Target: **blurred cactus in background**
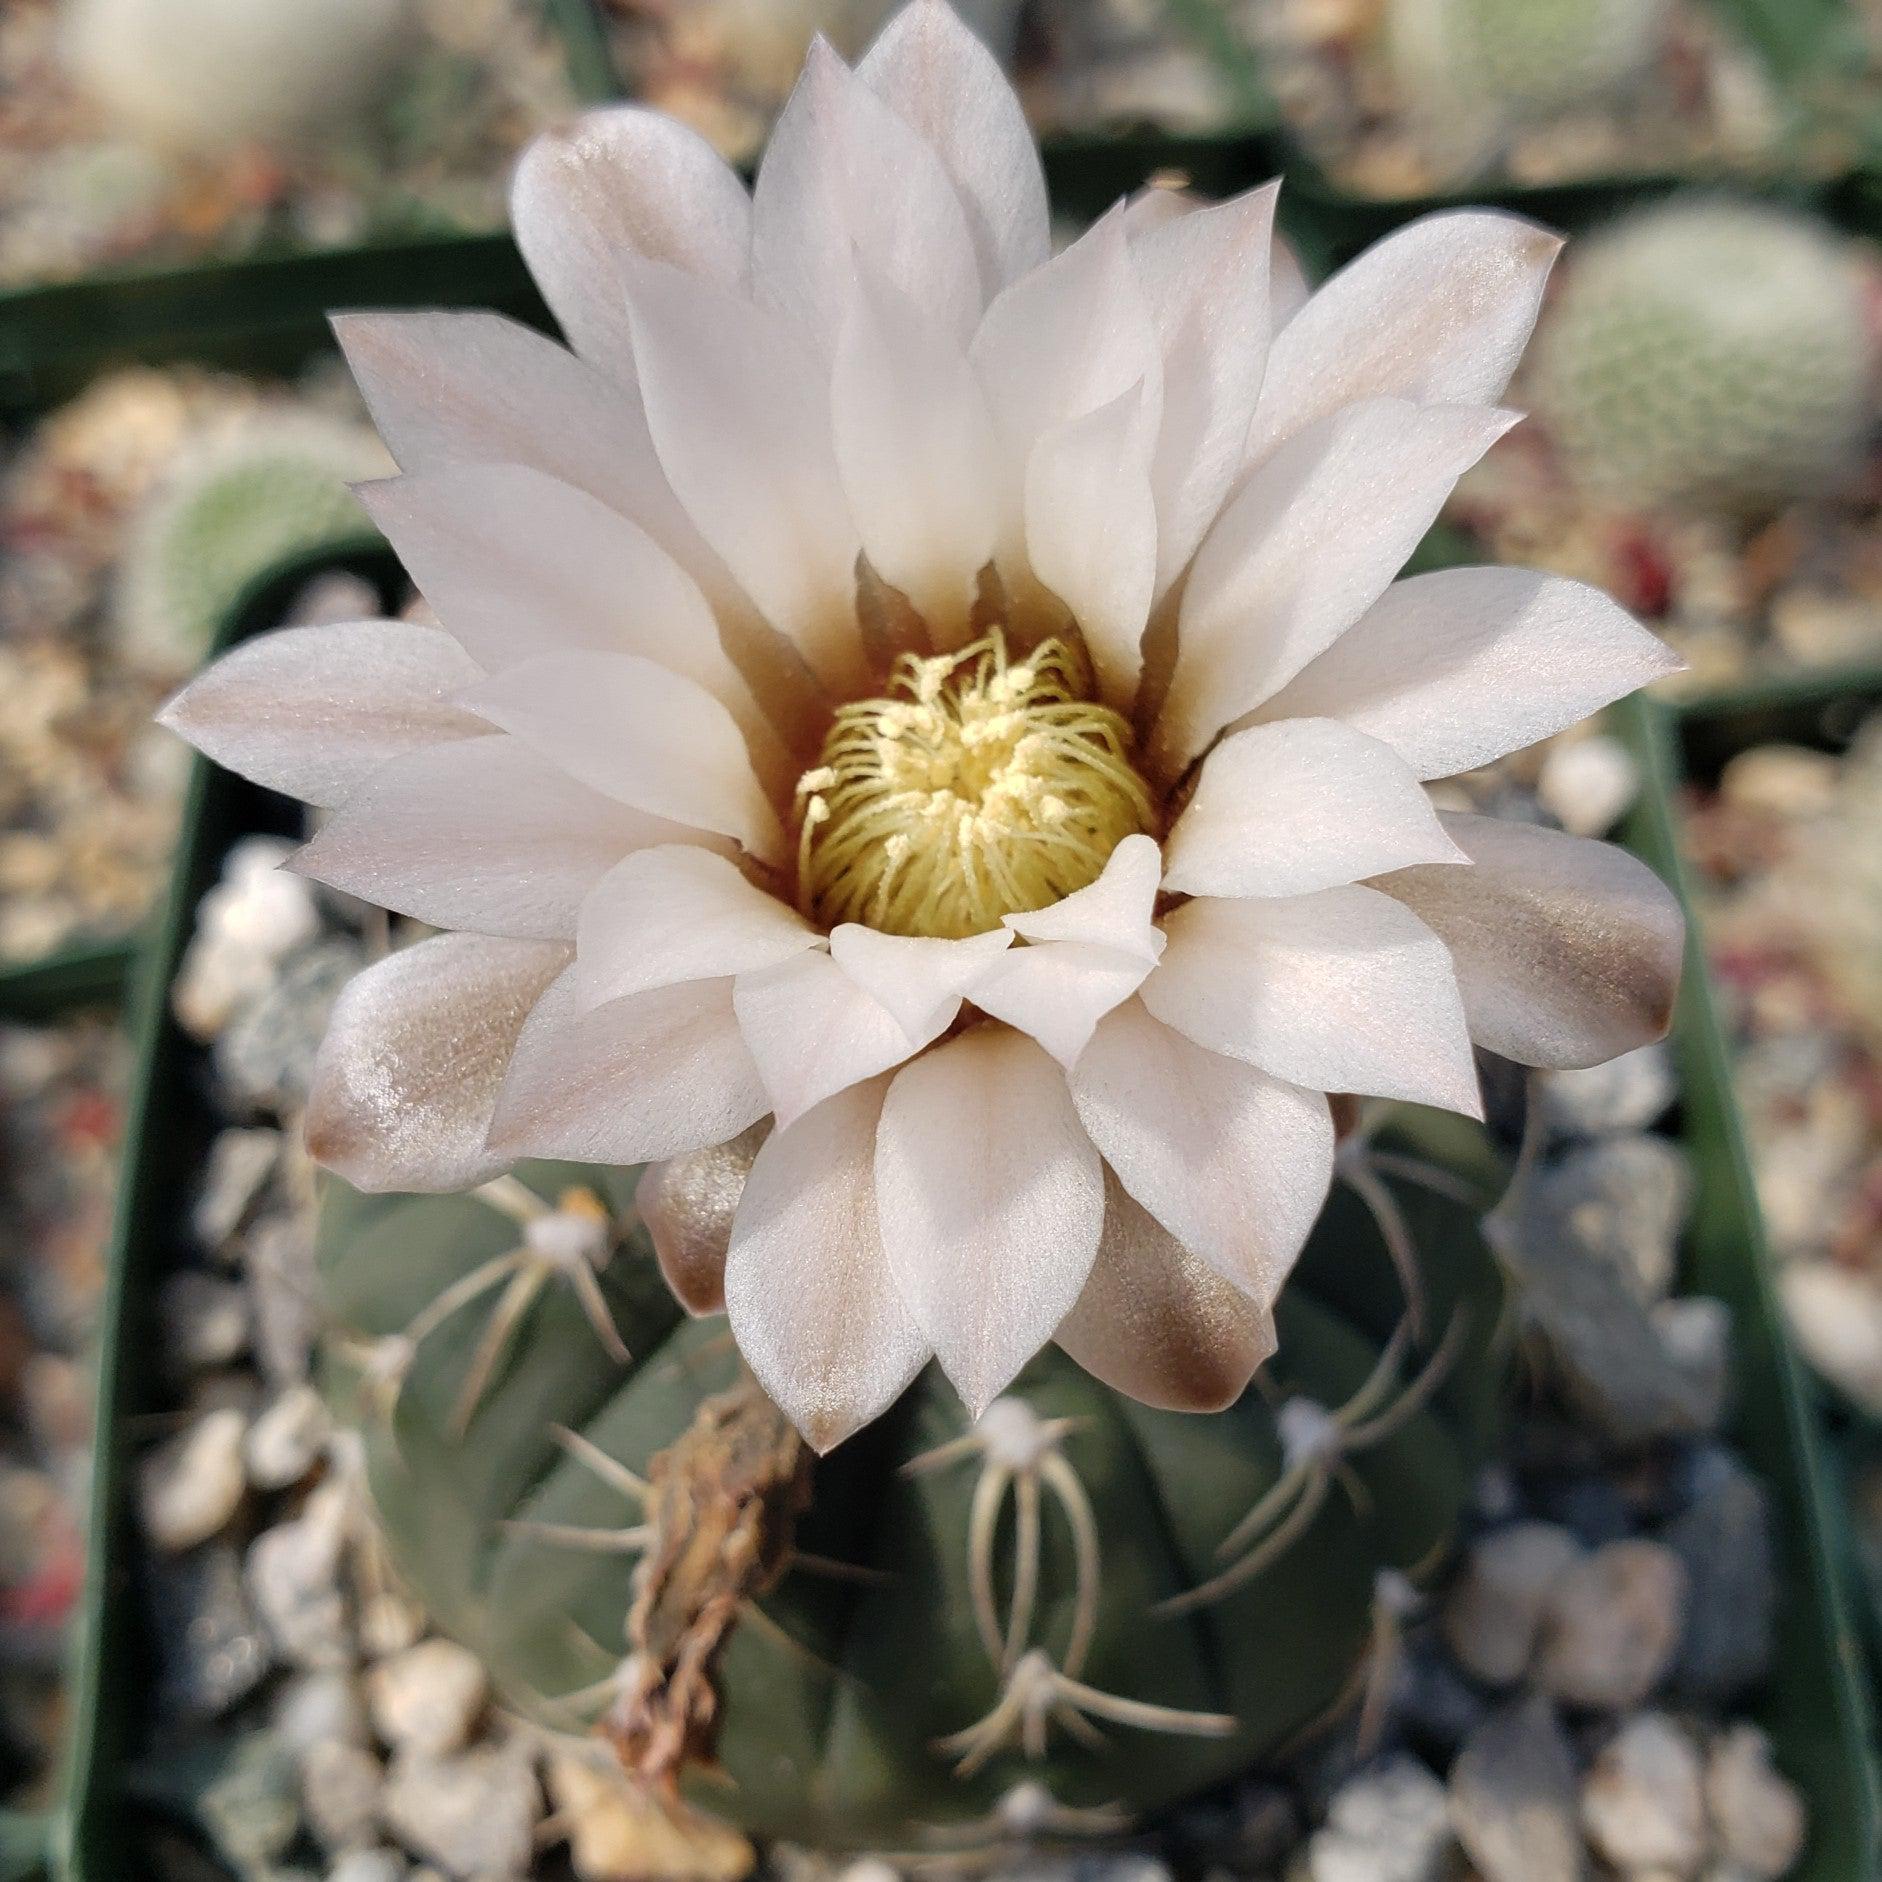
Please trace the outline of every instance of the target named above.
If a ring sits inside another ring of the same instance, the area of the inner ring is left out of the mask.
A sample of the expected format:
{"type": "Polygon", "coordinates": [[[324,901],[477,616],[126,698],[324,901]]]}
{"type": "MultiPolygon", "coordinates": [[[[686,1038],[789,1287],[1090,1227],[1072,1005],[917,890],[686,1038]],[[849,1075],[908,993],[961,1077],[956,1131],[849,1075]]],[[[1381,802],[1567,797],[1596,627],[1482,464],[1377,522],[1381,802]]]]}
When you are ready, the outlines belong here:
{"type": "Polygon", "coordinates": [[[1388,0],[1385,27],[1388,60],[1408,111],[1450,137],[1491,141],[1530,114],[1570,111],[1596,103],[1643,77],[1659,51],[1668,16],[1668,0],[1388,0]]]}
{"type": "Polygon", "coordinates": [[[289,561],[370,538],[372,527],[347,485],[391,470],[384,448],[368,427],[310,412],[259,412],[213,431],[185,450],[136,520],[119,565],[114,621],[124,649],[134,657],[167,671],[198,662],[256,580],[289,561]]]}
{"type": "Polygon", "coordinates": [[[165,150],[209,158],[252,145],[278,151],[362,115],[393,81],[417,39],[417,0],[73,0],[65,26],[63,54],[72,78],[109,116],[115,128],[165,150]]]}
{"type": "Polygon", "coordinates": [[[1630,504],[1753,516],[1832,486],[1853,468],[1872,416],[1873,358],[1861,281],[1848,245],[1809,218],[1766,207],[1700,199],[1673,202],[1638,213],[1572,251],[1556,301],[1543,318],[1531,356],[1530,384],[1536,411],[1549,427],[1575,480],[1592,493],[1630,504]]]}
{"type": "MultiPolygon", "coordinates": [[[[949,1846],[1031,1830],[1115,1829],[1327,1724],[1384,1672],[1405,1583],[1441,1561],[1494,1425],[1502,1278],[1481,1224],[1503,1172],[1474,1125],[1418,1111],[1347,1137],[1332,1201],[1277,1309],[1279,1353],[1237,1404],[1214,1416],[1159,1411],[1113,1392],[1049,1347],[975,1426],[932,1366],[887,1416],[817,1461],[743,1371],[721,1318],[686,1319],[651,1256],[631,1172],[537,1164],[465,1196],[365,1196],[332,1184],[320,1234],[332,1403],[364,1435],[375,1503],[396,1559],[437,1623],[479,1653],[511,1706],[555,1730],[599,1733],[653,1797],[688,1796],[750,1830],[840,1846],[949,1846]]],[[[662,1234],[681,1195],[729,1214],[756,1143],[738,1140],[699,1184],[669,1164],[639,1199],[662,1234]]]]}

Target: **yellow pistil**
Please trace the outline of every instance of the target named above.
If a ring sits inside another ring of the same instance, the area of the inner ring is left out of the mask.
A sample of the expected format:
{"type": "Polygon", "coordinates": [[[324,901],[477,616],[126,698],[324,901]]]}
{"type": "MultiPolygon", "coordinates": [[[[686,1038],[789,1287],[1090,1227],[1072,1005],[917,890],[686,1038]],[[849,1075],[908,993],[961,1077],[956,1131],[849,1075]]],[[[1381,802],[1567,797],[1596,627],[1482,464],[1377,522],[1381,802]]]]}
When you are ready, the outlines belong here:
{"type": "Polygon", "coordinates": [[[816,765],[798,780],[799,904],[807,916],[829,926],[851,921],[901,935],[958,938],[996,928],[1004,915],[1043,908],[1097,879],[1119,841],[1154,824],[1151,798],[1132,764],[1133,737],[1122,715],[1090,699],[1081,659],[1057,638],[1044,643],[1023,663],[1010,663],[1003,633],[998,629],[956,654],[898,659],[887,696],[858,701],[839,710],[816,765]]]}

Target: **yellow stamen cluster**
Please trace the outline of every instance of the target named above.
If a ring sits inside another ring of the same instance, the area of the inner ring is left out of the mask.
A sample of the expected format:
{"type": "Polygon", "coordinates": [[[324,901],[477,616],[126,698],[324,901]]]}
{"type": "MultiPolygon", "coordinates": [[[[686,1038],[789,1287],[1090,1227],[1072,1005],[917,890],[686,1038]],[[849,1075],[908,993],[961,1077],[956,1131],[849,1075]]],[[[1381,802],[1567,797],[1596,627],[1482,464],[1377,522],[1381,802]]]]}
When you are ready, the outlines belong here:
{"type": "Polygon", "coordinates": [[[1118,842],[1153,825],[1152,802],[1132,763],[1133,737],[1123,716],[1091,699],[1080,654],[1057,638],[1041,644],[1023,663],[1010,662],[1003,633],[997,629],[956,654],[898,659],[887,696],[855,702],[838,711],[816,766],[798,780],[799,902],[806,915],[828,926],[851,921],[899,935],[958,938],[996,928],[1004,915],[1043,908],[1097,879],[1118,842]]]}

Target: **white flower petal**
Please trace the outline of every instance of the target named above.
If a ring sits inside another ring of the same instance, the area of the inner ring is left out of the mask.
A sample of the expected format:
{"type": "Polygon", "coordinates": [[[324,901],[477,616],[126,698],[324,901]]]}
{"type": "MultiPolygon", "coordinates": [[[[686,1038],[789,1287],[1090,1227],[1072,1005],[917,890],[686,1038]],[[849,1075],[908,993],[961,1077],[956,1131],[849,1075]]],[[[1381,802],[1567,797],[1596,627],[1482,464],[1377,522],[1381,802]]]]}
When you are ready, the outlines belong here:
{"type": "Polygon", "coordinates": [[[1149,1012],[1201,1045],[1311,1090],[1395,1097],[1481,1116],[1481,1101],[1457,979],[1445,944],[1405,908],[1369,887],[1338,887],[1299,897],[1192,901],[1165,918],[1169,949],[1141,993],[1149,1012]]]}
{"type": "Polygon", "coordinates": [[[750,235],[750,204],[742,183],[697,132],[659,113],[630,105],[587,111],[567,128],[542,134],[529,145],[518,164],[511,191],[511,218],[519,248],[554,315],[575,349],[623,383],[633,383],[633,350],[621,275],[622,258],[638,254],[737,287],[744,278],[750,235]]]}
{"type": "Polygon", "coordinates": [[[1030,1040],[1001,1026],[983,1024],[902,1069],[891,1086],[877,1133],[876,1184],[881,1233],[898,1288],[972,1416],[978,1416],[1070,1313],[1094,1263],[1105,1211],[1101,1161],[1075,1116],[1060,1068],[1030,1040]]]}
{"type": "Polygon", "coordinates": [[[1295,436],[1258,467],[1227,507],[1198,552],[1183,593],[1175,670],[1154,736],[1152,762],[1167,775],[1176,776],[1221,728],[1263,703],[1375,603],[1435,519],[1457,479],[1513,423],[1516,415],[1494,410],[1379,399],[1344,409],[1295,436]]]}
{"type": "Polygon", "coordinates": [[[816,1450],[825,1452],[893,1405],[929,1358],[929,1347],[897,1291],[879,1232],[874,1173],[875,1133],[889,1081],[878,1078],[828,1099],[789,1128],[772,1133],[754,1163],[736,1217],[725,1273],[726,1306],[740,1351],[763,1388],[816,1450]]]}
{"type": "Polygon", "coordinates": [[[974,1003],[983,1011],[1033,1038],[1064,1067],[1071,1068],[1084,1051],[1099,1020],[1136,992],[1152,969],[1149,963],[1128,954],[1075,941],[1015,948],[981,979],[973,991],[974,1003]]]}
{"type": "Polygon", "coordinates": [[[690,1315],[701,1316],[725,1312],[724,1278],[733,1222],[753,1160],[772,1128],[765,1119],[733,1139],[649,1165],[635,1188],[634,1207],[646,1228],[667,1285],[690,1315]]]}
{"type": "Polygon", "coordinates": [[[451,699],[480,676],[480,669],[449,636],[435,628],[394,621],[365,621],[284,628],[256,636],[222,656],[166,704],[158,719],[219,764],[263,785],[324,808],[341,803],[378,766],[407,752],[476,735],[486,727],[451,699]]]}
{"type": "Polygon", "coordinates": [[[534,1003],[568,960],[567,946],[455,934],[423,940],[367,968],[340,993],[318,1056],[305,1121],[306,1143],[314,1156],[360,1190],[446,1192],[473,1186],[499,1173],[508,1161],[485,1147],[499,1088],[519,1031],[534,1003]]]}
{"type": "Polygon", "coordinates": [[[1473,863],[1469,869],[1409,869],[1381,878],[1373,885],[1410,907],[1451,949],[1472,1035],[1482,1046],[1522,1063],[1559,1069],[1596,1065],[1665,1034],[1683,963],[1684,923],[1677,899],[1645,865],[1614,846],[1487,817],[1447,814],[1442,822],[1473,863]]]}
{"type": "Polygon", "coordinates": [[[1173,829],[1164,850],[1166,889],[1206,896],[1292,896],[1363,880],[1385,870],[1417,864],[1463,863],[1467,860],[1446,837],[1420,781],[1388,744],[1329,718],[1295,718],[1235,732],[1214,748],[1203,763],[1194,795],[1173,829]]]}
{"type": "Polygon", "coordinates": [[[540,1157],[625,1166],[681,1154],[726,1141],[760,1120],[770,1107],[733,1015],[730,979],[696,982],[644,992],[594,1009],[583,1005],[566,970],[545,993],[525,1023],[500,1094],[489,1139],[492,1150],[509,1158],[540,1157]]]}
{"type": "Polygon", "coordinates": [[[1157,574],[1158,519],[1150,472],[1151,441],[1141,421],[1142,387],[1137,385],[1096,410],[1045,431],[1032,449],[1025,478],[1026,551],[1034,575],[1066,605],[1081,628],[1106,701],[1117,708],[1129,707],[1142,665],[1142,642],[1157,574]]]}
{"type": "Polygon", "coordinates": [[[984,1011],[1031,1035],[1067,1068],[1078,1059],[1099,1020],[1135,992],[1162,954],[1166,939],[1152,919],[1160,884],[1161,860],[1155,840],[1140,833],[1120,842],[1097,881],[1045,909],[1006,917],[1005,927],[1029,941],[991,966],[969,990],[973,1001],[984,1011]]]}
{"type": "Polygon", "coordinates": [[[749,708],[749,695],[723,651],[711,609],[691,578],[641,528],[579,489],[522,465],[457,465],[362,486],[360,497],[451,635],[491,674],[539,655],[579,649],[637,654],[693,679],[733,709],[749,708]]]}
{"type": "Polygon", "coordinates": [[[782,829],[755,776],[740,729],[723,706],[699,685],[647,660],[622,653],[568,652],[527,661],[467,691],[463,702],[580,782],[646,814],[733,838],[759,858],[776,861],[784,850],[782,829]]]}
{"type": "Polygon", "coordinates": [[[378,768],[290,861],[292,869],[361,898],[433,925],[525,939],[574,939],[581,900],[623,855],[647,845],[695,840],[698,833],[616,803],[570,778],[511,738],[495,734],[413,753],[378,768]]]}
{"type": "Polygon", "coordinates": [[[1154,839],[1141,833],[1126,837],[1116,846],[1098,880],[1045,908],[1006,916],[1005,925],[1014,933],[1034,942],[1077,942],[1114,949],[1153,965],[1162,954],[1165,938],[1151,920],[1160,883],[1160,854],[1154,839]]]}
{"type": "Polygon", "coordinates": [[[998,528],[999,450],[984,394],[961,346],[940,323],[859,265],[832,370],[832,414],[837,461],[864,552],[881,577],[903,592],[950,644],[963,640],[979,572],[993,556],[998,528]]]}
{"type": "Polygon", "coordinates": [[[1303,309],[1311,297],[1312,290],[1296,250],[1286,237],[1277,233],[1273,236],[1270,293],[1270,324],[1272,333],[1277,334],[1303,309]]]}
{"type": "Polygon", "coordinates": [[[1359,399],[1390,397],[1431,404],[1489,404],[1501,396],[1528,340],[1561,239],[1521,217],[1474,210],[1425,216],[1378,242],[1323,285],[1276,336],[1249,444],[1256,458],[1302,428],[1359,399]]]}
{"type": "Polygon", "coordinates": [[[1279,183],[1272,183],[1218,205],[1196,209],[1133,235],[1132,256],[1158,331],[1163,362],[1164,411],[1154,464],[1158,540],[1156,592],[1162,594],[1189,560],[1240,470],[1266,367],[1273,267],[1272,226],[1279,183]]]}
{"type": "Polygon", "coordinates": [[[963,206],[934,149],[848,68],[821,36],[812,43],[802,74],[772,133],[754,186],[751,258],[753,295],[827,358],[844,320],[857,261],[921,308],[962,345],[970,338],[984,305],[978,265],[963,206]]]}
{"type": "Polygon", "coordinates": [[[739,976],[734,1008],[782,1129],[834,1095],[900,1064],[946,1029],[959,1005],[951,1001],[932,1030],[911,1035],[888,1009],[846,974],[826,952],[809,951],[768,969],[739,976]]]}
{"type": "Polygon", "coordinates": [[[1370,611],[1258,710],[1262,721],[1324,714],[1391,744],[1422,779],[1452,776],[1539,741],[1682,665],[1677,656],[1600,591],[1563,577],[1518,568],[1448,569],[1391,585],[1370,611]]]}
{"type": "Polygon", "coordinates": [[[1079,1119],[1124,1187],[1176,1240],[1265,1308],[1275,1300],[1325,1202],[1333,1165],[1334,1131],[1326,1098],[1196,1044],[1152,1017],[1141,1000],[1132,1000],[1104,1019],[1069,1080],[1079,1119]]]}
{"type": "Polygon", "coordinates": [[[343,315],[332,324],[378,430],[401,469],[411,474],[471,463],[523,465],[581,490],[635,522],[688,569],[717,604],[728,583],[669,485],[659,462],[635,386],[617,384],[538,333],[492,313],[454,311],[343,315]]]}
{"type": "MultiPolygon", "coordinates": [[[[1058,256],[1006,289],[991,306],[970,348],[1004,446],[1008,464],[1006,497],[1015,526],[1023,512],[1024,478],[1034,445],[1043,432],[1102,407],[1138,385],[1144,390],[1138,417],[1152,437],[1161,418],[1161,361],[1149,306],[1131,265],[1124,217],[1114,214],[1103,219],[1058,256]]],[[[1002,546],[1015,574],[1024,573],[1022,546],[1016,539],[1002,546]]]]}
{"type": "Polygon", "coordinates": [[[827,375],[806,345],[785,323],[726,290],[656,264],[640,263],[628,270],[636,353],[649,425],[667,476],[697,527],[768,621],[791,639],[823,678],[845,688],[862,679],[860,647],[854,625],[855,565],[860,543],[843,494],[832,441],[827,375]]]}
{"type": "Polygon", "coordinates": [[[884,933],[852,922],[835,927],[830,936],[830,955],[847,976],[892,1014],[911,1038],[930,1039],[951,1024],[961,999],[976,986],[991,962],[1006,952],[1014,936],[1005,928],[961,939],[911,937],[884,933]]]}
{"type": "Polygon", "coordinates": [[[1103,1383],[1139,1401],[1166,1410],[1213,1413],[1235,1402],[1277,1345],[1271,1314],[1174,1239],[1120,1187],[1113,1172],[1106,1170],[1106,1217],[1097,1259],[1079,1299],[1054,1336],[1066,1353],[1103,1383]]]}
{"type": "Polygon", "coordinates": [[[857,69],[857,75],[929,143],[952,179],[966,213],[988,296],[1046,262],[1050,254],[1047,188],[1037,149],[1019,102],[995,58],[942,0],[915,0],[894,17],[857,69]]]}
{"type": "Polygon", "coordinates": [[[663,846],[630,854],[597,884],[580,911],[573,981],[575,996],[591,1006],[676,982],[736,975],[775,965],[821,942],[821,937],[796,911],[754,884],[731,859],[697,847],[663,846]]]}

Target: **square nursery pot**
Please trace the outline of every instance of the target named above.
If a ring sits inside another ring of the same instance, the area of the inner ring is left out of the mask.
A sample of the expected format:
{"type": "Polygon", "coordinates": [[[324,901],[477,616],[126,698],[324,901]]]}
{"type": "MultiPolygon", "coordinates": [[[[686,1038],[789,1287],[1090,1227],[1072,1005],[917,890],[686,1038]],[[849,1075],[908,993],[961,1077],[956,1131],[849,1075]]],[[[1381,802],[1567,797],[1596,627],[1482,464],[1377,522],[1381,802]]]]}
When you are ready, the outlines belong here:
{"type": "MultiPolygon", "coordinates": [[[[298,808],[196,758],[192,765],[170,888],[132,979],[126,1014],[134,1051],[112,1242],[96,1339],[97,1397],[86,1585],[73,1647],[65,1787],[48,1837],[52,1875],[84,1882],[123,1882],[148,1872],[124,1780],[132,1738],[149,1691],[150,1654],[132,1578],[131,1451],[125,1424],[159,1405],[152,1336],[157,1288],[186,1235],[190,1194],[215,1125],[201,1096],[202,1051],[171,1017],[169,990],[193,930],[197,902],[215,880],[225,851],[241,835],[297,829],[298,808]]],[[[216,640],[217,650],[277,622],[286,603],[312,576],[340,567],[377,583],[388,601],[402,585],[389,550],[376,540],[347,555],[330,555],[282,569],[259,581],[216,640]]]]}
{"type": "MultiPolygon", "coordinates": [[[[1286,177],[1281,217],[1312,278],[1320,278],[1372,243],[1420,215],[1451,209],[1492,206],[1526,216],[1563,233],[1578,234],[1641,204],[1683,189],[1708,189],[1767,198],[1823,213],[1848,226],[1860,228],[1865,201],[1873,214],[1882,198],[1882,183],[1866,173],[1882,167],[1882,126],[1862,126],[1862,155],[1847,168],[1816,176],[1787,174],[1780,165],[1744,174],[1718,169],[1619,171],[1539,184],[1512,183],[1492,173],[1472,184],[1422,195],[1387,196],[1355,192],[1332,177],[1301,142],[1275,104],[1256,49],[1223,21],[1219,0],[1170,0],[1172,14],[1193,22],[1194,36],[1223,62],[1239,94],[1267,102],[1261,114],[1271,125],[1267,172],[1286,177]]],[[[1814,73],[1840,71],[1860,54],[1862,29],[1848,0],[1707,0],[1762,63],[1780,90],[1814,73]]]]}
{"type": "MultiPolygon", "coordinates": [[[[129,268],[88,278],[0,291],[0,418],[65,397],[102,366],[187,360],[249,370],[274,369],[294,362],[325,341],[328,312],[352,307],[479,305],[542,319],[542,307],[508,232],[454,232],[322,250],[262,249],[247,256],[152,269],[129,268]]],[[[605,48],[586,0],[532,0],[565,54],[573,91],[586,104],[614,95],[605,48]]]]}
{"type": "MultiPolygon", "coordinates": [[[[1882,1874],[1882,1795],[1874,1705],[1856,1602],[1842,1484],[1827,1455],[1820,1392],[1791,1345],[1776,1291],[1743,1128],[1733,1094],[1732,1065],[1693,912],[1693,876],[1682,845],[1677,795],[1685,778],[1713,776],[1733,751],[1778,735],[1827,743],[1840,711],[1856,718],[1848,692],[1821,675],[1676,707],[1637,697],[1610,711],[1609,724],[1640,761],[1644,787],[1620,837],[1675,888],[1689,912],[1688,955],[1672,1036],[1681,1089],[1679,1131],[1692,1162],[1696,1197],[1684,1255],[1686,1285],[1726,1303],[1733,1316],[1736,1401],[1729,1435],[1772,1490],[1781,1585],[1773,1675],[1753,1714],[1772,1737],[1779,1761],[1810,1800],[1812,1838],[1795,1882],[1849,1882],[1882,1874]]],[[[1882,673],[1869,675],[1869,701],[1882,702],[1882,673]]]]}
{"type": "MultiPolygon", "coordinates": [[[[157,1405],[151,1333],[157,1287],[183,1248],[190,1194],[214,1124],[201,1099],[201,1052],[171,1019],[167,993],[192,931],[196,904],[238,836],[294,827],[284,801],[196,760],[168,903],[138,982],[132,1013],[138,1057],[129,1113],[112,1261],[103,1313],[90,1570],[76,1654],[68,1792],[51,1837],[57,1874],[74,1882],[112,1882],[138,1871],[139,1807],[126,1788],[128,1762],[149,1688],[150,1648],[133,1590],[137,1547],[128,1506],[132,1461],[127,1422],[157,1405]]],[[[1783,1586],[1776,1671],[1756,1710],[1786,1770],[1808,1795],[1813,1833],[1797,1882],[1848,1882],[1882,1873],[1882,1829],[1869,1698],[1842,1556],[1834,1492],[1820,1454],[1814,1403],[1787,1341],[1770,1286],[1749,1170],[1730,1095],[1728,1063],[1695,939],[1675,1033],[1684,1093],[1679,1126],[1694,1162],[1699,1198],[1686,1255],[1690,1285],[1731,1305],[1737,1330],[1738,1404],[1734,1437],[1775,1493],[1783,1586]]],[[[1680,726],[1667,708],[1634,703],[1616,714],[1617,728],[1641,757],[1647,785],[1625,837],[1660,872],[1685,888],[1670,799],[1680,726]]],[[[285,598],[314,571],[303,565],[268,582],[226,627],[224,644],[271,624],[285,598]]],[[[353,569],[391,587],[397,567],[383,550],[351,559],[353,569]]],[[[1689,713],[1697,764],[1708,720],[1689,713]]]]}

